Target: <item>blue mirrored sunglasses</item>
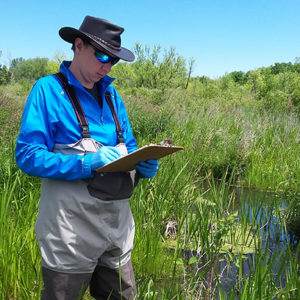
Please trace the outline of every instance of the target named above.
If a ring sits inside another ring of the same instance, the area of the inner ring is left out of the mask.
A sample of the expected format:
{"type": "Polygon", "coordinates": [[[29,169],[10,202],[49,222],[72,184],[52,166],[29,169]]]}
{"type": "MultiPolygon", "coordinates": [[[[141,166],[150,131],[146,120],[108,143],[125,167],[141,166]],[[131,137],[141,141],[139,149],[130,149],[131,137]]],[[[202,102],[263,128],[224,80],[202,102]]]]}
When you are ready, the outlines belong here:
{"type": "Polygon", "coordinates": [[[97,59],[102,63],[108,63],[110,62],[112,66],[116,64],[119,60],[119,58],[115,58],[111,57],[108,55],[107,54],[95,49],[95,53],[94,53],[97,59]]]}

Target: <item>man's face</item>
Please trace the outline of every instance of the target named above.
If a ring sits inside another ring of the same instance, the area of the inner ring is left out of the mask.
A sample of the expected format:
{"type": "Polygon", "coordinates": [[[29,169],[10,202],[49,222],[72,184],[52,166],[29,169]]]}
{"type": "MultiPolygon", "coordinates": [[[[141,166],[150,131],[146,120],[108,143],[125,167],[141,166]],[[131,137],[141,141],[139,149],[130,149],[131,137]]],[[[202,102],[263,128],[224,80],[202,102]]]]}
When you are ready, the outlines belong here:
{"type": "Polygon", "coordinates": [[[111,71],[111,63],[102,63],[97,59],[95,55],[95,51],[94,47],[89,44],[85,43],[79,38],[77,38],[74,43],[75,49],[75,54],[74,58],[75,64],[75,75],[84,86],[90,88],[88,87],[92,86],[107,74],[111,71]],[[79,79],[78,77],[79,74],[79,79]]]}

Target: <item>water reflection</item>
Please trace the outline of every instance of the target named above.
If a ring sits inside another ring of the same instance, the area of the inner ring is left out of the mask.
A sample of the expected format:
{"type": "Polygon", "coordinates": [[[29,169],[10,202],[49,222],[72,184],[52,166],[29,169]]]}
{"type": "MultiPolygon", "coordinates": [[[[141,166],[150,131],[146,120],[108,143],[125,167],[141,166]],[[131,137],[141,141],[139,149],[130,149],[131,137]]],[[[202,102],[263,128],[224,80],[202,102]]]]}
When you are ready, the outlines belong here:
{"type": "MultiPolygon", "coordinates": [[[[279,197],[272,193],[268,193],[244,188],[237,188],[234,190],[235,196],[235,201],[233,205],[233,210],[238,212],[238,220],[245,226],[249,226],[255,238],[254,245],[255,250],[251,253],[238,253],[238,250],[234,253],[227,252],[215,257],[216,261],[211,263],[211,270],[208,274],[207,281],[209,283],[212,271],[214,271],[214,278],[215,286],[222,290],[226,295],[233,294],[236,299],[239,299],[239,292],[243,289],[243,285],[248,281],[256,282],[257,278],[263,276],[260,280],[266,280],[265,284],[272,286],[273,290],[277,287],[281,287],[285,286],[290,269],[290,263],[294,258],[299,239],[292,233],[287,231],[280,219],[281,211],[285,208],[285,204],[279,197]],[[248,224],[244,224],[246,219],[248,224]]],[[[207,262],[204,255],[199,262],[195,265],[195,273],[196,272],[207,262]]],[[[190,256],[196,255],[190,252],[190,256]]]]}
{"type": "Polygon", "coordinates": [[[235,193],[236,197],[235,208],[239,210],[239,215],[240,219],[242,214],[249,212],[249,223],[252,224],[254,219],[258,229],[261,230],[262,245],[272,250],[278,250],[283,248],[287,243],[295,246],[298,242],[298,238],[293,233],[286,230],[280,219],[278,220],[276,216],[279,216],[286,206],[283,200],[275,194],[246,188],[235,188],[235,193]]]}

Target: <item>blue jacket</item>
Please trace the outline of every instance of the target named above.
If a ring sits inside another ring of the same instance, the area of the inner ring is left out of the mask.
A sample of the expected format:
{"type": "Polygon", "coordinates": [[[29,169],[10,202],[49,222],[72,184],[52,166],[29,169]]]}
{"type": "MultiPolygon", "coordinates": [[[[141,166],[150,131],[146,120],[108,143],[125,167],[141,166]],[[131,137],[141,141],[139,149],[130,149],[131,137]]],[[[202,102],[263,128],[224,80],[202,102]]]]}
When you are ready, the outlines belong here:
{"type": "MultiPolygon", "coordinates": [[[[32,89],[25,105],[20,132],[17,141],[15,153],[17,165],[26,173],[35,176],[68,180],[92,177],[93,173],[90,165],[91,155],[86,155],[83,160],[81,155],[64,155],[60,153],[53,153],[52,150],[55,144],[69,144],[74,143],[81,139],[81,131],[72,105],[67,95],[63,90],[61,85],[55,76],[49,75],[38,80],[32,89]]],[[[85,90],[83,86],[69,70],[70,62],[63,62],[60,67],[60,71],[66,75],[69,83],[73,86],[88,121],[91,137],[105,145],[114,147],[117,143],[117,136],[115,124],[109,107],[104,99],[102,110],[91,94],[85,90]]],[[[126,145],[129,153],[137,149],[137,145],[133,135],[124,104],[122,100],[114,88],[110,84],[114,79],[108,76],[106,76],[97,83],[103,100],[106,89],[111,92],[113,102],[121,124],[126,145]]]]}

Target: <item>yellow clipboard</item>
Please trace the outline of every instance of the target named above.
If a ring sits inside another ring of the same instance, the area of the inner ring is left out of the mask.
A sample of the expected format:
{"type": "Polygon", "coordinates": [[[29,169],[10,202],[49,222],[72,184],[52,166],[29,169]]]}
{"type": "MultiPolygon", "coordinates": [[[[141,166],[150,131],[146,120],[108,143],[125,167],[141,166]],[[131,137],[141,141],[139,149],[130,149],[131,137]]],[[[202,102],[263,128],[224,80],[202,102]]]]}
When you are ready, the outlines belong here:
{"type": "Polygon", "coordinates": [[[134,170],[137,163],[143,161],[150,159],[159,159],[163,157],[184,149],[183,147],[166,145],[151,144],[142,147],[133,152],[114,161],[96,170],[98,172],[124,172],[134,170]]]}

